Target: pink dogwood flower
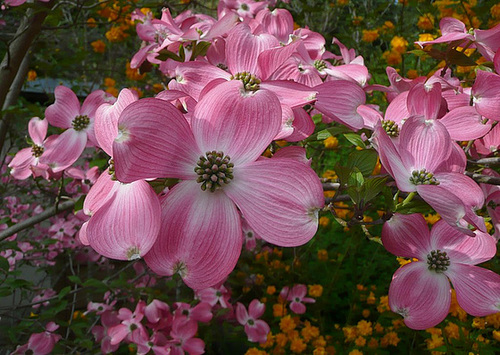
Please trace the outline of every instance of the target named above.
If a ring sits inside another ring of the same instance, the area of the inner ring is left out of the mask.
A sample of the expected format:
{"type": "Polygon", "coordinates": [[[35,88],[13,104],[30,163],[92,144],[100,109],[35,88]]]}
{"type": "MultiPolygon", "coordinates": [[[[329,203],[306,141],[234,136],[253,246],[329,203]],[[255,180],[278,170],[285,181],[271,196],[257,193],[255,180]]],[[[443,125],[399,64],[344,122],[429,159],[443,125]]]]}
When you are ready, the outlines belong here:
{"type": "Polygon", "coordinates": [[[315,300],[311,298],[305,297],[307,293],[307,289],[306,285],[300,284],[292,286],[291,291],[288,286],[285,286],[280,293],[281,297],[291,302],[290,304],[290,308],[294,313],[299,314],[304,314],[306,311],[306,307],[303,303],[315,303],[315,300]]]}
{"type": "Polygon", "coordinates": [[[60,327],[53,322],[51,322],[46,325],[45,331],[41,333],[35,333],[31,335],[29,339],[27,344],[18,347],[12,354],[25,354],[27,353],[35,355],[43,355],[50,354],[53,350],[55,345],[62,337],[61,335],[53,333],[60,327]]]}
{"type": "Polygon", "coordinates": [[[254,342],[265,343],[267,339],[267,335],[270,331],[270,327],[265,321],[258,319],[264,314],[265,310],[265,304],[261,303],[258,299],[254,299],[250,304],[247,311],[244,305],[238,302],[236,306],[236,318],[239,323],[244,326],[245,332],[247,334],[249,342],[254,342]]]}
{"type": "Polygon", "coordinates": [[[281,128],[281,106],[277,97],[262,90],[254,91],[239,80],[222,83],[205,94],[196,106],[190,125],[176,108],[165,101],[151,98],[139,100],[126,107],[118,120],[119,133],[113,144],[116,176],[121,182],[128,183],[141,179],[166,177],[183,179],[169,191],[162,203],[162,222],[159,237],[145,259],[152,270],[161,275],[180,274],[188,286],[198,290],[221,283],[233,269],[239,257],[242,245],[240,211],[252,229],[266,241],[281,246],[294,246],[304,244],[313,237],[317,229],[317,212],[325,203],[319,178],[306,164],[287,158],[262,160],[258,158],[281,128]]]}
{"type": "Polygon", "coordinates": [[[489,234],[479,231],[474,231],[474,237],[469,237],[451,227],[443,220],[438,221],[429,232],[425,219],[419,214],[406,215],[396,214],[383,226],[382,239],[384,247],[390,252],[401,257],[418,259],[418,261],[409,263],[397,270],[393,277],[389,291],[389,305],[391,310],[403,316],[405,324],[412,329],[422,330],[435,326],[447,316],[451,301],[450,279],[456,292],[458,303],[469,314],[480,317],[496,313],[500,310],[500,276],[492,271],[475,266],[492,258],[496,252],[496,241],[489,234]]]}

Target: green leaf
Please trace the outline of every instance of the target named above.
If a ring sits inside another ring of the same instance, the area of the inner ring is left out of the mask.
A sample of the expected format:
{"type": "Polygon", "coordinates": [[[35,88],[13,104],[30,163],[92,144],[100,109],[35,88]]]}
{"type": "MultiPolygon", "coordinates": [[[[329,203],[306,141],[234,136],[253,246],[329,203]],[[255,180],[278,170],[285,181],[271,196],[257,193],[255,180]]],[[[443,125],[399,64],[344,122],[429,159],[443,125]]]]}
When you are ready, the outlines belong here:
{"type": "Polygon", "coordinates": [[[70,292],[71,288],[70,286],[67,286],[65,287],[59,292],[58,297],[59,300],[63,299],[66,295],[70,292]]]}
{"type": "Polygon", "coordinates": [[[86,195],[82,195],[76,202],[74,208],[74,212],[75,214],[79,211],[83,209],[84,202],[86,195]]]}
{"type": "Polygon", "coordinates": [[[83,283],[83,286],[86,287],[92,288],[98,290],[107,290],[108,288],[108,286],[103,282],[99,280],[95,279],[89,279],[83,283]]]}
{"type": "Polygon", "coordinates": [[[10,266],[8,260],[5,258],[0,256],[0,269],[4,270],[8,272],[10,268],[10,266]]]}
{"type": "Polygon", "coordinates": [[[96,166],[101,169],[102,169],[107,165],[108,161],[108,159],[95,159],[91,161],[90,160],[89,166],[90,168],[96,166]]]}
{"type": "Polygon", "coordinates": [[[353,187],[348,187],[346,190],[346,192],[349,196],[353,202],[354,204],[359,205],[362,199],[362,197],[360,191],[361,189],[357,187],[355,187],[351,186],[353,187]]]}
{"type": "Polygon", "coordinates": [[[78,276],[74,275],[70,275],[69,277],[68,275],[68,279],[73,283],[78,284],[82,284],[82,282],[80,278],[78,276]]]}
{"type": "Polygon", "coordinates": [[[348,184],[348,180],[352,170],[352,168],[341,166],[340,164],[336,164],[334,168],[335,171],[339,179],[341,186],[348,184]]]}
{"type": "Polygon", "coordinates": [[[12,294],[12,289],[11,289],[7,287],[0,287],[0,297],[4,297],[8,296],[12,294]]]}
{"type": "Polygon", "coordinates": [[[355,133],[345,133],[344,136],[346,139],[354,145],[362,148],[366,148],[366,145],[360,136],[361,135],[359,135],[355,133]]]}
{"type": "Polygon", "coordinates": [[[32,283],[26,280],[22,279],[7,279],[4,283],[13,289],[18,288],[27,288],[31,286],[32,284],[32,283]]]}
{"type": "Polygon", "coordinates": [[[322,122],[322,114],[316,114],[312,116],[312,121],[313,119],[314,124],[316,124],[316,125],[322,122]]]}
{"type": "Polygon", "coordinates": [[[428,213],[431,209],[429,205],[424,201],[422,200],[414,199],[404,206],[399,206],[401,207],[396,208],[394,212],[397,212],[403,214],[424,213],[428,213]]]}
{"type": "Polygon", "coordinates": [[[169,58],[179,62],[183,62],[183,60],[176,54],[166,49],[164,49],[160,51],[158,56],[155,58],[161,61],[165,61],[169,58]]]}
{"type": "Polygon", "coordinates": [[[373,171],[377,162],[378,156],[375,150],[371,149],[366,149],[368,150],[356,151],[351,153],[348,158],[348,162],[347,166],[351,168],[357,167],[361,173],[365,176],[369,176],[373,171]]]}
{"type": "Polygon", "coordinates": [[[354,167],[348,179],[348,186],[351,187],[360,187],[362,186],[364,182],[364,178],[362,173],[361,172],[357,167],[354,167]]]}
{"type": "Polygon", "coordinates": [[[364,184],[363,187],[363,198],[365,202],[367,202],[371,200],[379,194],[384,189],[387,178],[385,177],[373,177],[366,179],[364,184]]]}
{"type": "Polygon", "coordinates": [[[185,53],[184,46],[181,44],[179,47],[179,56],[182,62],[186,61],[185,60],[185,53]]]}
{"type": "Polygon", "coordinates": [[[210,42],[202,41],[197,43],[196,42],[192,55],[190,59],[191,61],[196,59],[196,57],[201,56],[203,56],[202,57],[206,55],[207,51],[211,44],[210,42]]]}

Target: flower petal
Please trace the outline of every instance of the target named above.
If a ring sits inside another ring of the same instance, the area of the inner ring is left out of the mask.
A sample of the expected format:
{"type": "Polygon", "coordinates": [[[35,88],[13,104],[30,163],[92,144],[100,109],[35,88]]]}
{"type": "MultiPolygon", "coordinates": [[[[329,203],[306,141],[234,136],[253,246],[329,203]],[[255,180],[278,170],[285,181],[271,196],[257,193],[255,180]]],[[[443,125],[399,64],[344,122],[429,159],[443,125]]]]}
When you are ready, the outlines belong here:
{"type": "Polygon", "coordinates": [[[113,151],[117,179],[126,183],[142,179],[163,177],[180,178],[196,178],[194,168],[201,153],[198,149],[188,123],[182,115],[174,106],[163,100],[152,98],[146,98],[132,103],[123,110],[118,123],[118,135],[113,144],[113,151]]]}
{"type": "Polygon", "coordinates": [[[434,326],[440,323],[445,318],[448,313],[451,302],[451,288],[447,277],[443,274],[438,274],[428,270],[426,263],[422,262],[411,262],[396,271],[391,282],[389,292],[389,305],[392,311],[401,315],[404,317],[404,323],[410,328],[418,330],[426,329],[434,326]]]}
{"type": "Polygon", "coordinates": [[[476,266],[460,264],[453,264],[445,273],[450,279],[456,292],[458,303],[466,312],[474,316],[480,317],[496,313],[500,311],[500,276],[492,271],[476,266]]]}
{"type": "Polygon", "coordinates": [[[38,117],[34,117],[29,121],[28,128],[29,134],[34,143],[38,145],[42,145],[47,133],[48,125],[48,120],[46,119],[41,119],[38,117]]]}
{"type": "Polygon", "coordinates": [[[48,165],[52,168],[53,172],[58,172],[63,170],[72,165],[81,155],[87,143],[87,133],[83,131],[76,131],[72,128],[70,128],[54,139],[46,141],[44,154],[40,158],[40,162],[48,165]]]}
{"type": "Polygon", "coordinates": [[[281,246],[294,246],[301,245],[309,241],[314,235],[318,227],[317,215],[318,211],[324,204],[324,198],[320,182],[313,170],[304,164],[290,159],[282,158],[261,160],[234,168],[234,179],[231,183],[224,187],[224,191],[236,204],[252,229],[266,241],[281,246]]]}
{"type": "Polygon", "coordinates": [[[482,137],[491,130],[491,123],[484,124],[482,116],[477,112],[475,107],[466,106],[457,108],[447,113],[447,114],[439,120],[446,128],[450,134],[451,139],[461,141],[473,140],[482,137]]]}
{"type": "Polygon", "coordinates": [[[201,190],[199,184],[194,181],[183,181],[175,186],[168,194],[162,205],[162,224],[159,237],[153,248],[145,257],[145,261],[154,272],[161,275],[172,275],[178,271],[187,285],[194,289],[202,289],[216,285],[223,281],[234,268],[239,257],[242,245],[240,217],[234,204],[222,191],[210,192],[201,190]]]}
{"type": "Polygon", "coordinates": [[[420,260],[424,259],[427,254],[431,249],[431,243],[429,230],[426,222],[421,214],[404,215],[396,213],[385,223],[383,227],[381,236],[383,245],[388,251],[397,256],[412,258],[416,258],[420,260]]]}
{"type": "Polygon", "coordinates": [[[203,152],[215,150],[230,156],[232,164],[240,164],[257,159],[270,143],[281,128],[282,113],[280,104],[276,96],[266,90],[258,90],[254,92],[248,92],[243,90],[241,81],[235,80],[220,84],[205,95],[196,107],[192,121],[193,132],[199,146],[203,152]]]}
{"type": "Polygon", "coordinates": [[[80,114],[80,103],[75,93],[70,89],[64,86],[59,86],[54,89],[55,100],[54,104],[50,105],[45,111],[45,117],[52,126],[63,128],[68,128],[72,127],[72,122],[74,118],[80,114]]]}

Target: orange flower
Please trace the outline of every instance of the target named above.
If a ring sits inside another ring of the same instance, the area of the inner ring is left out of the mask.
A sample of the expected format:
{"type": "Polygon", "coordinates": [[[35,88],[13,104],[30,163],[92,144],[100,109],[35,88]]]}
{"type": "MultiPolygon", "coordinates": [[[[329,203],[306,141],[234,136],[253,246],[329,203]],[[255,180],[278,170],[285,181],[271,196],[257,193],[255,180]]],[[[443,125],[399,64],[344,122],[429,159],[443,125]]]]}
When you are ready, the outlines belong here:
{"type": "Polygon", "coordinates": [[[34,70],[29,70],[27,74],[27,79],[28,81],[32,81],[36,80],[37,76],[37,72],[34,70]]]}
{"type": "Polygon", "coordinates": [[[92,46],[94,52],[99,53],[104,53],[106,46],[106,44],[101,40],[97,40],[93,42],[91,42],[91,46],[92,46]]]}
{"type": "Polygon", "coordinates": [[[362,37],[362,41],[369,43],[373,43],[377,38],[378,40],[379,34],[377,29],[373,30],[364,30],[362,31],[363,35],[362,37]]]}

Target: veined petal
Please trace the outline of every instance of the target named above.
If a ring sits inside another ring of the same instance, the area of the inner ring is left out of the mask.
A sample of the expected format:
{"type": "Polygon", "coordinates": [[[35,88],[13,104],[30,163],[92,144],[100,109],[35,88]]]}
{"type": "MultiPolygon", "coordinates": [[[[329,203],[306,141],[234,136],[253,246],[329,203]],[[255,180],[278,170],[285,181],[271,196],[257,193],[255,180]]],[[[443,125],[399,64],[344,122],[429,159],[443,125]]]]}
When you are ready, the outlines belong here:
{"type": "Polygon", "coordinates": [[[458,263],[475,265],[484,262],[493,258],[496,253],[496,242],[492,236],[486,233],[476,230],[473,237],[468,236],[451,226],[443,220],[439,220],[433,227],[431,232],[432,246],[432,250],[443,250],[447,253],[453,263],[458,263]]]}
{"type": "Polygon", "coordinates": [[[308,159],[306,153],[306,149],[302,147],[298,146],[287,146],[278,150],[272,157],[273,159],[286,158],[295,160],[299,162],[301,162],[309,166],[311,166],[311,159],[308,159]]]}
{"type": "Polygon", "coordinates": [[[478,70],[476,79],[472,88],[472,96],[477,112],[489,119],[500,121],[500,75],[493,73],[486,72],[482,70],[478,70]]]}
{"type": "Polygon", "coordinates": [[[38,145],[42,145],[47,133],[48,125],[48,120],[46,119],[41,119],[38,117],[33,117],[29,122],[28,127],[28,131],[30,136],[34,143],[38,145]]]}
{"type": "Polygon", "coordinates": [[[224,191],[236,204],[252,229],[266,241],[281,246],[297,246],[308,242],[314,235],[318,227],[317,215],[318,211],[324,204],[324,198],[321,185],[317,176],[312,169],[302,163],[284,158],[261,160],[234,168],[234,179],[231,183],[224,187],[224,191]]]}
{"type": "Polygon", "coordinates": [[[449,191],[450,194],[456,195],[461,199],[463,204],[476,210],[482,208],[484,203],[484,195],[482,190],[476,182],[469,177],[463,174],[452,172],[442,172],[434,174],[434,175],[439,182],[441,187],[449,191]]]}
{"type": "Polygon", "coordinates": [[[204,289],[218,284],[223,281],[234,268],[239,257],[242,245],[240,216],[233,202],[220,190],[213,193],[201,190],[200,185],[194,181],[183,181],[175,186],[168,194],[162,205],[162,224],[159,237],[153,248],[145,257],[145,261],[152,270],[160,275],[171,275],[179,273],[187,285],[194,289],[204,289]]]}
{"type": "Polygon", "coordinates": [[[409,118],[404,124],[400,132],[400,147],[404,150],[409,151],[413,158],[413,164],[412,169],[415,170],[425,169],[429,172],[433,173],[436,167],[449,157],[452,149],[450,136],[446,128],[437,120],[422,118],[424,117],[415,116],[409,118]]]}
{"type": "Polygon", "coordinates": [[[477,112],[475,107],[467,106],[457,108],[447,113],[447,114],[439,120],[446,128],[450,134],[452,140],[463,141],[473,140],[482,137],[491,130],[491,123],[482,124],[482,116],[477,112]]]}
{"type": "Polygon", "coordinates": [[[112,180],[107,168],[99,177],[94,185],[90,189],[84,201],[83,210],[85,214],[91,216],[113,195],[114,191],[118,186],[120,182],[112,180]]]}
{"type": "Polygon", "coordinates": [[[257,159],[274,138],[280,129],[282,117],[281,106],[276,96],[266,90],[258,90],[254,92],[244,90],[242,82],[238,80],[234,80],[219,85],[207,93],[197,105],[194,114],[192,121],[193,132],[199,146],[203,152],[215,150],[230,156],[231,162],[236,165],[257,159]]]}
{"type": "Polygon", "coordinates": [[[265,89],[273,92],[278,98],[281,104],[286,105],[292,108],[301,107],[307,104],[312,102],[316,99],[317,91],[306,86],[302,84],[296,82],[285,80],[269,80],[271,81],[262,82],[260,85],[261,89],[265,89]]]}
{"type": "Polygon", "coordinates": [[[426,119],[437,119],[441,106],[441,84],[436,82],[428,89],[427,85],[423,83],[419,83],[412,87],[408,93],[407,102],[408,108],[411,115],[418,115],[422,116],[426,119]]]}
{"type": "Polygon", "coordinates": [[[249,26],[245,23],[241,23],[233,28],[229,33],[226,42],[226,51],[227,63],[229,70],[233,75],[242,72],[249,72],[250,74],[257,75],[258,67],[258,57],[264,50],[279,46],[279,41],[272,35],[265,33],[258,35],[253,34],[249,26]]]}
{"type": "Polygon", "coordinates": [[[197,160],[201,154],[197,146],[188,123],[179,111],[169,103],[161,99],[147,98],[132,103],[125,108],[120,116],[118,124],[118,134],[113,143],[113,148],[116,176],[121,182],[130,182],[142,179],[164,177],[191,179],[196,177],[194,170],[197,160]]]}
{"type": "Polygon", "coordinates": [[[109,258],[121,260],[132,260],[142,257],[150,250],[158,236],[161,222],[161,210],[159,201],[157,196],[149,184],[142,180],[127,184],[120,184],[114,189],[114,193],[93,215],[89,221],[87,228],[87,236],[90,246],[99,253],[109,258]]]}
{"type": "Polygon", "coordinates": [[[59,86],[54,89],[55,100],[54,104],[50,105],[45,111],[45,117],[52,126],[63,128],[68,128],[72,127],[72,122],[74,118],[80,114],[80,103],[75,93],[70,89],[64,86],[59,86]]]}
{"type": "Polygon", "coordinates": [[[293,133],[285,139],[289,142],[295,142],[303,140],[309,137],[314,131],[315,125],[310,115],[301,107],[297,107],[292,109],[294,118],[293,121],[293,133]]]}
{"type": "Polygon", "coordinates": [[[237,320],[241,325],[245,325],[247,322],[249,318],[249,316],[245,306],[239,302],[238,302],[236,306],[236,310],[235,315],[237,320]]]}
{"type": "Polygon", "coordinates": [[[445,273],[450,279],[456,292],[458,303],[466,312],[474,316],[480,317],[496,313],[500,311],[500,276],[492,271],[476,266],[461,264],[453,264],[445,273]]]}
{"type": "Polygon", "coordinates": [[[114,104],[106,103],[101,105],[97,110],[95,114],[94,127],[96,138],[100,146],[109,156],[113,157],[112,147],[114,139],[115,139],[118,133],[118,122],[121,112],[130,104],[138,100],[138,95],[135,90],[123,89],[118,96],[117,100],[114,104]]]}
{"type": "Polygon", "coordinates": [[[365,91],[356,84],[352,82],[344,80],[336,80],[326,82],[313,88],[318,91],[317,100],[314,107],[321,112],[333,118],[340,123],[344,124],[355,130],[363,128],[364,124],[363,118],[357,111],[358,106],[365,104],[366,98],[365,91]]]}
{"type": "Polygon", "coordinates": [[[408,91],[405,91],[395,97],[390,103],[385,113],[384,119],[387,120],[393,121],[398,124],[399,127],[401,127],[406,119],[408,119],[411,115],[408,109],[407,102],[408,95],[408,91]]]}
{"type": "Polygon", "coordinates": [[[448,313],[451,302],[451,288],[447,277],[443,274],[438,274],[432,271],[429,271],[425,262],[411,262],[396,271],[391,282],[389,292],[389,305],[392,311],[401,315],[404,317],[404,323],[410,328],[418,330],[426,329],[434,326],[440,323],[445,318],[448,313]]]}
{"type": "Polygon", "coordinates": [[[383,227],[381,236],[383,245],[388,251],[397,256],[412,258],[423,260],[431,249],[430,233],[425,220],[421,214],[416,214],[404,215],[396,213],[385,223],[383,227]]]}
{"type": "Polygon", "coordinates": [[[87,143],[87,133],[84,131],[76,131],[72,128],[70,128],[54,139],[46,141],[44,154],[40,158],[40,162],[48,165],[52,168],[53,172],[58,172],[63,170],[72,165],[81,155],[87,143]]]}
{"type": "Polygon", "coordinates": [[[82,105],[80,112],[81,115],[85,115],[92,119],[95,117],[95,113],[97,109],[101,104],[109,102],[110,103],[114,103],[116,99],[112,96],[102,90],[96,90],[87,96],[82,105]]]}
{"type": "Polygon", "coordinates": [[[295,41],[285,46],[281,46],[273,48],[268,49],[260,53],[258,57],[258,68],[256,74],[261,80],[265,80],[269,78],[296,50],[299,45],[300,45],[300,41],[295,41]]]}
{"type": "Polygon", "coordinates": [[[256,319],[261,317],[264,313],[266,308],[265,304],[259,301],[258,299],[253,299],[255,300],[252,300],[249,306],[248,312],[252,318],[256,319]]]}

